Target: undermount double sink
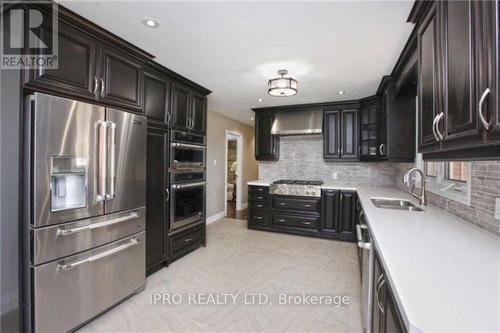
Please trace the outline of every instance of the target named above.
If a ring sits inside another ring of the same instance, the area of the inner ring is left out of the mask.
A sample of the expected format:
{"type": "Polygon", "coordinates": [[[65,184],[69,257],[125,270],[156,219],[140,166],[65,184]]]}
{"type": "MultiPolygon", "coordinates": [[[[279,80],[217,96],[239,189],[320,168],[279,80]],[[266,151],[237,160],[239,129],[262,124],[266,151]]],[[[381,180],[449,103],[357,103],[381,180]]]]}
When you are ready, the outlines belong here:
{"type": "Polygon", "coordinates": [[[400,199],[380,198],[371,198],[372,203],[378,208],[387,209],[403,210],[410,211],[422,211],[424,210],[411,202],[407,200],[400,199]]]}

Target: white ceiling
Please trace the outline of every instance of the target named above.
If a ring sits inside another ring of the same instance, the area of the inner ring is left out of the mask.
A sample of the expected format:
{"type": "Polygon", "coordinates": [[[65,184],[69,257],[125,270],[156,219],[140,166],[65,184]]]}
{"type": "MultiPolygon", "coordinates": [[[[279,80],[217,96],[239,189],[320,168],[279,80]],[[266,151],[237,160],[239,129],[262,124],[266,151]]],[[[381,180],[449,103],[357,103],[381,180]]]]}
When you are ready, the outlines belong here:
{"type": "Polygon", "coordinates": [[[251,125],[253,113],[249,108],[256,107],[355,99],[374,94],[383,75],[390,73],[412,29],[413,25],[405,22],[414,1],[371,1],[275,2],[225,1],[221,2],[205,1],[174,2],[170,1],[79,1],[59,0],[60,3],[108,30],[155,55],[159,63],[213,91],[208,100],[208,108],[251,125]],[[267,94],[267,79],[276,76],[276,71],[283,68],[288,69],[290,74],[298,80],[298,95],[291,97],[272,97],[267,94]],[[157,29],[147,28],[140,22],[147,17],[153,17],[161,24],[157,29]],[[347,94],[341,96],[336,93],[343,89],[347,94]]]}

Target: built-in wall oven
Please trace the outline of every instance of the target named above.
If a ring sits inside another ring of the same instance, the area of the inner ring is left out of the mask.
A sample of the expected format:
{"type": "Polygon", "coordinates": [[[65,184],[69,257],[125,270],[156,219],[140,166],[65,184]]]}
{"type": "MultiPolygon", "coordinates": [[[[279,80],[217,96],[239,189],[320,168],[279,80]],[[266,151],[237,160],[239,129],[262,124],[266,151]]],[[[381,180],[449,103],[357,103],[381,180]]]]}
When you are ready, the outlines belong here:
{"type": "Polygon", "coordinates": [[[199,181],[197,182],[191,182],[172,184],[170,188],[170,231],[172,231],[187,225],[195,223],[204,220],[205,202],[204,198],[206,182],[204,181],[199,181]]]}

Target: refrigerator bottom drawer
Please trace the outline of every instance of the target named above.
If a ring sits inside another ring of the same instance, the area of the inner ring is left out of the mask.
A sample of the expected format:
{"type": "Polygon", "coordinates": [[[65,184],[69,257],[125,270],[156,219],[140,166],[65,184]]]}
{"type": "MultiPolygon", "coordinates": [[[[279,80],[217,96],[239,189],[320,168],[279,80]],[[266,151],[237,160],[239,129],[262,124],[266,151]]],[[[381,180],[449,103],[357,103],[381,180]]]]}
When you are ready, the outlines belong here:
{"type": "Polygon", "coordinates": [[[76,327],[95,316],[126,297],[145,284],[145,231],[115,242],[60,260],[41,265],[33,268],[34,312],[34,332],[66,332],[76,327]]]}

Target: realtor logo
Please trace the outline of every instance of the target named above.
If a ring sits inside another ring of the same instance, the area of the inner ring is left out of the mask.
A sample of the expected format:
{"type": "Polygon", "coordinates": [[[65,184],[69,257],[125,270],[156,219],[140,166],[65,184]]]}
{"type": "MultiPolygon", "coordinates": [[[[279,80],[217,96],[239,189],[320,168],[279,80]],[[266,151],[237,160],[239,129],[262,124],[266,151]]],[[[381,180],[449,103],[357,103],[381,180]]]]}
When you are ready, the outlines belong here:
{"type": "Polygon", "coordinates": [[[58,8],[57,3],[50,1],[13,1],[1,0],[1,26],[2,30],[1,43],[1,69],[34,69],[41,70],[58,68],[58,8]],[[29,6],[34,4],[37,6],[29,6]]]}

